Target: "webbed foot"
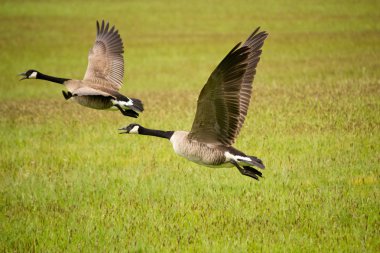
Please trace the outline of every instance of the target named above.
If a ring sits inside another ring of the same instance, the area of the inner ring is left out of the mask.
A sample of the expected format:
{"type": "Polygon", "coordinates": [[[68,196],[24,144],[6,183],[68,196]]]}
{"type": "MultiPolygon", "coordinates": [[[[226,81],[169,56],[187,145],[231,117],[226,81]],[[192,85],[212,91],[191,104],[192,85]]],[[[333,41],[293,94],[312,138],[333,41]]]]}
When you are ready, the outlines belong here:
{"type": "Polygon", "coordinates": [[[234,166],[238,168],[239,172],[244,175],[247,176],[251,177],[257,180],[259,180],[259,177],[262,177],[262,173],[259,171],[249,166],[243,166],[243,168],[236,162],[235,161],[231,161],[231,162],[234,166]]]}
{"type": "Polygon", "coordinates": [[[124,116],[130,116],[128,117],[138,118],[139,114],[136,112],[132,110],[126,110],[122,109],[120,105],[117,104],[113,106],[117,107],[124,116]]]}
{"type": "Polygon", "coordinates": [[[71,98],[73,96],[71,92],[68,92],[62,91],[62,93],[65,99],[67,100],[71,98]]]}

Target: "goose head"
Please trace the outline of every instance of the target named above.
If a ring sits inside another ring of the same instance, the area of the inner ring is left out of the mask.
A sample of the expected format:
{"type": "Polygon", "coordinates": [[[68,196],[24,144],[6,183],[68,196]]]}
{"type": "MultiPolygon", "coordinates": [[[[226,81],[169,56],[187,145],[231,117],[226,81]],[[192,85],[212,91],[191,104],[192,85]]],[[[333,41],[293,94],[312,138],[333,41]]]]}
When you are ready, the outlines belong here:
{"type": "Polygon", "coordinates": [[[27,71],[19,74],[20,77],[21,75],[21,77],[20,81],[26,79],[36,79],[37,77],[37,75],[39,72],[35,70],[31,69],[27,71]]]}
{"type": "Polygon", "coordinates": [[[141,125],[134,123],[132,123],[125,127],[118,129],[121,130],[120,134],[139,134],[139,130],[142,128],[141,125]]]}

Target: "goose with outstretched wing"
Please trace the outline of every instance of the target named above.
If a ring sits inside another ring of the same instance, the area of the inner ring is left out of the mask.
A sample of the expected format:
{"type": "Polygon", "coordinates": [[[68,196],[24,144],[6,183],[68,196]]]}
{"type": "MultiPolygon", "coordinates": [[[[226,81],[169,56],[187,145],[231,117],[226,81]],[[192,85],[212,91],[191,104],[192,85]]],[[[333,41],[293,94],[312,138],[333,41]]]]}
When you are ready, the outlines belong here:
{"type": "Polygon", "coordinates": [[[255,168],[264,169],[265,167],[262,161],[258,158],[254,156],[250,156],[236,149],[232,146],[242,127],[247,113],[251,97],[253,80],[256,73],[256,68],[261,56],[263,44],[268,35],[266,32],[260,32],[258,27],[248,38],[244,44],[239,43],[232,49],[216,68],[211,75],[202,90],[198,99],[196,115],[190,132],[184,131],[166,131],[150,129],[134,123],[120,129],[121,133],[147,135],[169,139],[173,146],[174,151],[179,155],[199,164],[212,167],[224,167],[235,166],[244,175],[257,179],[262,176],[261,172],[255,168]]]}
{"type": "Polygon", "coordinates": [[[139,99],[126,97],[118,91],[123,84],[124,70],[124,63],[123,54],[124,52],[122,39],[113,25],[110,29],[109,23],[102,21],[101,25],[97,21],[97,34],[95,42],[88,55],[88,66],[83,80],[79,80],[57,77],[46,75],[36,70],[32,69],[20,74],[23,77],[19,80],[28,79],[39,79],[57,83],[64,85],[68,91],[62,91],[64,98],[67,100],[71,99],[84,106],[96,109],[104,110],[108,109],[115,110],[119,110],[123,115],[137,118],[140,112],[144,111],[142,102],[139,99]]]}

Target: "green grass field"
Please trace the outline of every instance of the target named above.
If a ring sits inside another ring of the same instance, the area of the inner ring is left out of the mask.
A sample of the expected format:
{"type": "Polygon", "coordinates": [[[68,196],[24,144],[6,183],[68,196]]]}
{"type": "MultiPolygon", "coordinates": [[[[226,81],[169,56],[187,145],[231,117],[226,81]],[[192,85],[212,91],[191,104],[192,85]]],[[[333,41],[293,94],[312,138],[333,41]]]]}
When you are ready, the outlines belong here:
{"type": "Polygon", "coordinates": [[[380,18],[378,1],[272,1],[184,1],[92,1],[88,3],[67,0],[63,1],[2,1],[0,11],[0,131],[0,252],[118,252],[122,251],[161,252],[380,252],[380,18]],[[142,136],[119,135],[117,129],[134,122],[153,128],[172,130],[189,130],[195,113],[197,96],[213,69],[236,43],[245,39],[258,26],[269,32],[254,84],[254,92],[247,120],[235,146],[245,152],[262,158],[267,167],[261,182],[242,176],[236,168],[214,169],[199,166],[175,155],[169,141],[142,136]],[[45,74],[82,79],[87,65],[87,53],[95,38],[95,21],[104,18],[117,26],[124,41],[126,66],[124,94],[144,100],[146,110],[138,120],[124,117],[119,113],[92,110],[64,100],[59,85],[35,80],[19,82],[17,74],[33,67],[45,74]]]}

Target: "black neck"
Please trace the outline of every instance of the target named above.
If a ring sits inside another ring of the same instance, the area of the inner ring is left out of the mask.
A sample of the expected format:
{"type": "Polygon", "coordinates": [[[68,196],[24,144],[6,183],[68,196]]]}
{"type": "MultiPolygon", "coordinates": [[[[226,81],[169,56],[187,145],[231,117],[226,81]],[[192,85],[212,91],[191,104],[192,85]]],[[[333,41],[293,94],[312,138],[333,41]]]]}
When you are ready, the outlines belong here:
{"type": "Polygon", "coordinates": [[[63,84],[66,81],[71,79],[61,78],[55,77],[43,74],[39,72],[38,71],[36,78],[37,79],[41,79],[57,83],[63,84]]]}
{"type": "Polygon", "coordinates": [[[139,129],[139,134],[144,135],[154,136],[162,138],[170,139],[171,137],[174,133],[174,131],[167,131],[157,130],[145,128],[140,126],[139,129]]]}

